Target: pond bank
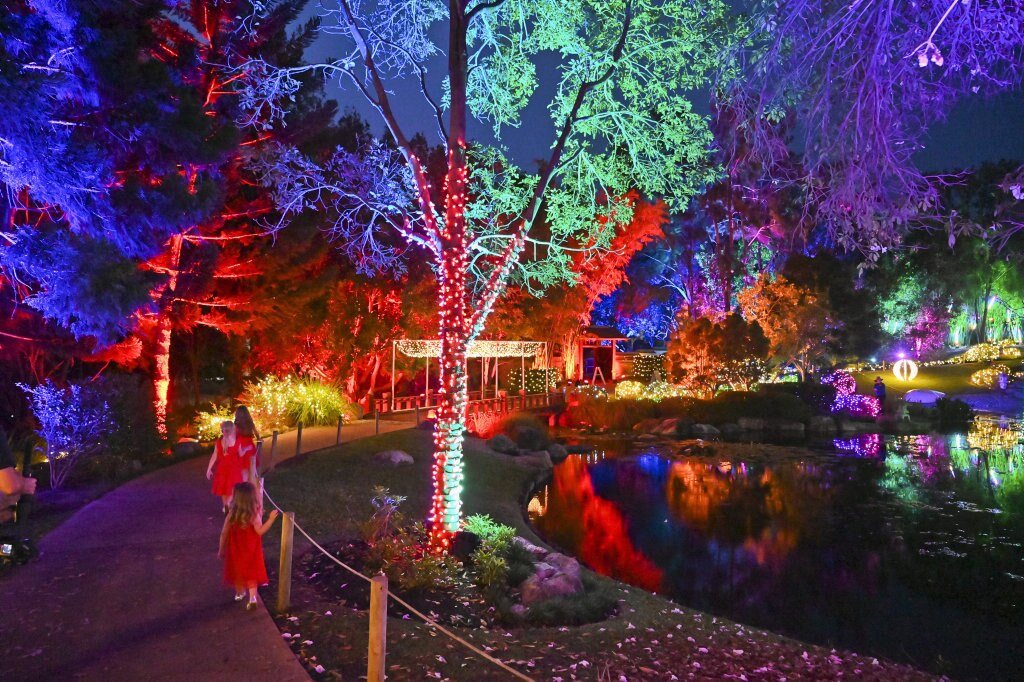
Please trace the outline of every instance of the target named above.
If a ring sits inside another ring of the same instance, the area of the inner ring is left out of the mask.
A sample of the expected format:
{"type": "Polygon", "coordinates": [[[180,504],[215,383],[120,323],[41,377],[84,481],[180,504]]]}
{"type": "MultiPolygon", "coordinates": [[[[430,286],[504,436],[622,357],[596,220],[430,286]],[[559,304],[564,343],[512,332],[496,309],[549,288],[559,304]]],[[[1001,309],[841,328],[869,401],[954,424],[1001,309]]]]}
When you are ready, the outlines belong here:
{"type": "MultiPolygon", "coordinates": [[[[931,675],[900,665],[803,643],[686,608],[638,588],[596,576],[621,596],[618,615],[602,622],[577,627],[497,629],[458,627],[455,632],[535,679],[592,680],[600,676],[631,680],[745,677],[833,679],[840,676],[876,679],[932,679],[931,675]]],[[[405,510],[410,519],[425,517],[430,501],[431,433],[411,430],[366,439],[327,450],[281,468],[268,481],[268,489],[285,509],[295,509],[298,521],[320,540],[335,542],[354,536],[369,514],[373,485],[384,485],[396,494],[406,496],[405,510]],[[374,461],[375,452],[398,448],[412,455],[413,464],[394,467],[374,461]]],[[[293,588],[293,611],[277,623],[289,633],[293,649],[312,671],[317,664],[346,678],[365,674],[366,621],[365,604],[333,602],[299,575],[293,588]]],[[[540,542],[524,519],[522,501],[532,483],[544,469],[520,458],[495,454],[476,438],[466,440],[464,505],[467,514],[485,513],[535,542],[540,542]]],[[[392,618],[389,622],[388,667],[395,679],[410,677],[461,680],[507,679],[500,670],[492,669],[469,652],[411,619],[392,618]]],[[[612,543],[627,530],[621,527],[609,539],[612,543]]]]}

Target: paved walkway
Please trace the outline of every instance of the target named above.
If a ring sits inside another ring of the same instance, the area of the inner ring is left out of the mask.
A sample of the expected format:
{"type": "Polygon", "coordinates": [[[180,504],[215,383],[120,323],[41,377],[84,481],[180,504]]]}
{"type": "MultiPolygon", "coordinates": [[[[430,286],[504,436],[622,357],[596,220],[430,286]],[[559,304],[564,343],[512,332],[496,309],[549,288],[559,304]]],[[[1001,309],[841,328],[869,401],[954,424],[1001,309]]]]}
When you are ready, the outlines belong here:
{"type": "MultiPolygon", "coordinates": [[[[232,600],[232,591],[221,584],[222,567],[216,553],[223,516],[205,478],[206,457],[200,457],[162,469],[125,484],[85,507],[41,540],[38,559],[0,578],[0,680],[280,680],[309,680],[264,607],[250,613],[232,600]]],[[[336,427],[306,428],[302,441],[303,453],[335,444],[336,427]]],[[[344,426],[342,442],[374,434],[372,420],[344,426]]],[[[294,431],[279,436],[277,462],[296,454],[294,431]]],[[[409,428],[410,422],[381,421],[381,432],[409,428]]]]}

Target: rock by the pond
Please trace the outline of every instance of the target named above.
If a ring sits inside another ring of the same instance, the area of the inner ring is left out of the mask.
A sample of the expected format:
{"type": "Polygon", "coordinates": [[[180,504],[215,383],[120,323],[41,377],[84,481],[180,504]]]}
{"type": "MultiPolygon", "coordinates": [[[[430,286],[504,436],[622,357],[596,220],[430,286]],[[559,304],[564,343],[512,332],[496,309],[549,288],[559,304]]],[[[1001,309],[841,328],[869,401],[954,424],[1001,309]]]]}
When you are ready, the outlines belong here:
{"type": "Polygon", "coordinates": [[[700,439],[686,440],[679,443],[679,447],[678,454],[684,456],[691,456],[712,455],[715,451],[714,446],[700,439]]]}
{"type": "Polygon", "coordinates": [[[662,422],[662,420],[652,418],[648,418],[640,421],[632,427],[632,431],[639,433],[650,433],[657,429],[662,422]]]}
{"type": "Polygon", "coordinates": [[[722,436],[731,438],[732,437],[736,437],[743,433],[743,431],[738,424],[732,423],[726,423],[719,426],[722,436]]]}
{"type": "Polygon", "coordinates": [[[766,423],[766,430],[780,436],[796,438],[802,438],[805,433],[805,425],[801,422],[786,420],[773,420],[766,423]]]}
{"type": "Polygon", "coordinates": [[[841,419],[839,425],[839,430],[844,433],[875,433],[879,432],[879,425],[875,422],[856,421],[848,419],[841,419]]]}
{"type": "Polygon", "coordinates": [[[552,459],[547,450],[537,450],[533,451],[520,451],[520,455],[515,462],[525,465],[539,465],[545,468],[551,468],[553,465],[552,459]]]}
{"type": "Polygon", "coordinates": [[[568,451],[565,446],[558,443],[553,443],[548,446],[547,450],[553,463],[558,463],[565,460],[568,456],[568,451]]]}
{"type": "Polygon", "coordinates": [[[719,436],[721,433],[719,429],[711,425],[705,424],[693,424],[691,431],[692,435],[699,437],[706,437],[719,436]]]}
{"type": "Polygon", "coordinates": [[[591,453],[594,449],[594,445],[580,444],[570,444],[565,446],[568,453],[573,454],[587,454],[591,453]]]}
{"type": "Polygon", "coordinates": [[[765,425],[765,420],[761,418],[741,417],[737,421],[738,426],[743,430],[755,432],[764,430],[765,425]]]}
{"type": "Polygon", "coordinates": [[[412,464],[415,460],[407,453],[400,450],[387,450],[376,453],[374,457],[379,461],[389,463],[393,465],[408,464],[412,464]]]}
{"type": "Polygon", "coordinates": [[[525,580],[520,588],[522,603],[528,607],[548,599],[569,596],[583,592],[579,563],[575,559],[551,551],[540,558],[535,566],[534,573],[525,580]]]}
{"type": "Polygon", "coordinates": [[[653,431],[653,433],[663,436],[675,436],[676,434],[679,420],[674,418],[667,418],[669,419],[662,420],[653,431]]]}
{"type": "Polygon", "coordinates": [[[505,454],[517,455],[519,452],[519,448],[513,440],[504,434],[498,434],[487,441],[488,447],[497,452],[505,454]]]}
{"type": "Polygon", "coordinates": [[[811,433],[821,435],[831,435],[837,432],[837,428],[836,423],[833,417],[825,415],[821,416],[814,416],[810,418],[807,429],[811,433]]]}

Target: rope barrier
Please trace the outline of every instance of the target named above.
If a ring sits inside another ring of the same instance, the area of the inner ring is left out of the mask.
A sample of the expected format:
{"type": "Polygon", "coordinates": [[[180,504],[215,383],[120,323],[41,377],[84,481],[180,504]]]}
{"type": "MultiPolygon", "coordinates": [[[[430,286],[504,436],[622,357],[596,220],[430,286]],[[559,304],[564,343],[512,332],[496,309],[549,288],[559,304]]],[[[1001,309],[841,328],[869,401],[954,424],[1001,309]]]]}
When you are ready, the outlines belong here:
{"type": "MultiPolygon", "coordinates": [[[[494,664],[524,682],[534,682],[533,679],[516,670],[452,632],[415,608],[392,592],[389,587],[386,595],[429,625],[465,647],[484,659],[494,664]]],[[[344,569],[372,584],[372,579],[346,564],[329,552],[313,539],[297,522],[293,522],[294,526],[315,548],[344,569]]],[[[284,510],[277,504],[268,492],[263,488],[263,493],[275,508],[283,514],[284,510]]]]}

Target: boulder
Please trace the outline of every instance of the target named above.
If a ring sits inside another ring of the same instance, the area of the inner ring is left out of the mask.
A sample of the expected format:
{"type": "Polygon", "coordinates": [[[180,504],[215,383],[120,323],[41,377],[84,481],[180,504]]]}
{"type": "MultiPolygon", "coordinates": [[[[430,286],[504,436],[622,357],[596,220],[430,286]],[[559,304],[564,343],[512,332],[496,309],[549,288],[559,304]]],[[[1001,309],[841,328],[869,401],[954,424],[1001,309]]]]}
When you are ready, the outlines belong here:
{"type": "Polygon", "coordinates": [[[766,423],[766,430],[777,435],[789,438],[803,438],[805,434],[805,425],[801,422],[786,420],[773,420],[766,423]]]}
{"type": "Polygon", "coordinates": [[[487,441],[488,447],[497,452],[505,454],[516,455],[519,453],[519,448],[513,440],[504,434],[498,434],[487,441]]]}
{"type": "Polygon", "coordinates": [[[652,418],[648,418],[642,420],[633,426],[632,430],[637,433],[650,433],[659,427],[663,420],[652,418]]]}
{"type": "Polygon", "coordinates": [[[573,454],[588,454],[594,451],[594,446],[585,444],[570,444],[565,446],[568,453],[573,454]]]}
{"type": "Polygon", "coordinates": [[[722,433],[718,429],[711,425],[705,424],[693,424],[691,434],[699,438],[704,437],[711,437],[718,436],[722,433]]]}
{"type": "Polygon", "coordinates": [[[548,446],[547,450],[553,463],[559,463],[565,460],[568,456],[568,451],[565,446],[558,443],[553,443],[548,446]]]}
{"type": "Polygon", "coordinates": [[[400,450],[386,450],[376,453],[374,456],[376,460],[389,463],[393,465],[412,464],[415,460],[407,453],[400,450]]]}
{"type": "Polygon", "coordinates": [[[825,415],[826,416],[815,416],[810,418],[807,429],[810,433],[818,435],[831,435],[836,433],[837,429],[836,423],[833,417],[825,415]]]}
{"type": "Polygon", "coordinates": [[[530,606],[548,599],[568,596],[581,593],[583,589],[580,573],[579,563],[574,559],[554,552],[549,552],[534,566],[534,573],[525,580],[521,586],[521,600],[524,605],[530,606]]]}
{"type": "Polygon", "coordinates": [[[531,464],[535,463],[547,468],[553,467],[552,459],[547,450],[537,450],[535,451],[521,451],[519,459],[521,461],[525,464],[531,464]]]}
{"type": "Polygon", "coordinates": [[[719,428],[723,437],[730,438],[734,438],[740,436],[743,432],[739,425],[734,423],[726,423],[720,425],[719,428]]]}
{"type": "Polygon", "coordinates": [[[653,431],[653,433],[663,436],[676,436],[678,424],[678,419],[670,418],[661,421],[653,431]]]}
{"type": "Polygon", "coordinates": [[[684,439],[692,437],[693,433],[694,419],[687,417],[681,417],[676,420],[676,430],[674,436],[680,439],[684,439]]]}
{"type": "Polygon", "coordinates": [[[745,431],[758,432],[764,430],[765,424],[765,420],[761,418],[741,417],[737,420],[739,428],[745,431]]]}

